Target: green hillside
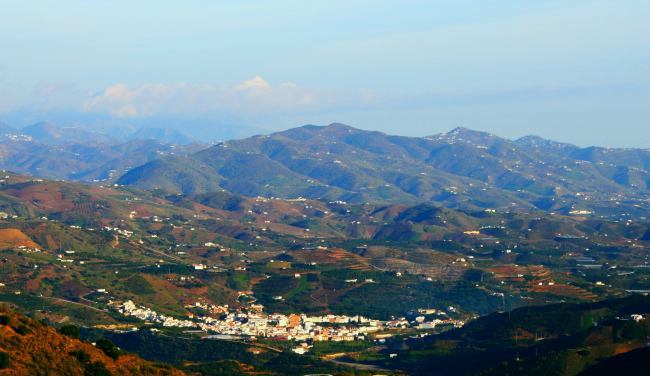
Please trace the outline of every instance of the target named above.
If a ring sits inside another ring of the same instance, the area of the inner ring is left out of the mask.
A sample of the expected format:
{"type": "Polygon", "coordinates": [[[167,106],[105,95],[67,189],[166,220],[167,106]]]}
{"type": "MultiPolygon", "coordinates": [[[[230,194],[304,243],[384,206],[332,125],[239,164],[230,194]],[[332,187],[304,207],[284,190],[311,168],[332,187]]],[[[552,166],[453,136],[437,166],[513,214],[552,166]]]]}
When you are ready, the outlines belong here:
{"type": "Polygon", "coordinates": [[[161,189],[171,193],[194,194],[225,190],[241,195],[292,198],[300,196],[315,199],[340,200],[359,203],[365,201],[392,203],[438,202],[446,206],[466,209],[495,208],[506,210],[524,210],[539,209],[567,214],[571,212],[615,216],[625,215],[642,216],[648,193],[650,155],[647,150],[589,148],[585,149],[532,137],[511,141],[490,134],[459,128],[445,134],[421,138],[392,136],[377,132],[364,131],[340,124],[325,126],[306,126],[268,135],[222,143],[185,158],[172,157],[144,164],[123,175],[117,182],[147,189],[161,189]],[[614,208],[607,203],[612,195],[621,195],[621,203],[614,208]]]}

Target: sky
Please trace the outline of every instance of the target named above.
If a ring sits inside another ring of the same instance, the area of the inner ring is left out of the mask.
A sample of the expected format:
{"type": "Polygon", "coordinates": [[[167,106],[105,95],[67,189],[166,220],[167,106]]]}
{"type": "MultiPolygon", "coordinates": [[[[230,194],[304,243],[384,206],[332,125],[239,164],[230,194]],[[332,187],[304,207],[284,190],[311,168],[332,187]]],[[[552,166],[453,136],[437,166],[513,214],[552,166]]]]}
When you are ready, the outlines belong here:
{"type": "Polygon", "coordinates": [[[306,124],[344,123],[360,128],[413,136],[431,135],[462,126],[511,138],[532,134],[585,146],[650,147],[650,5],[648,1],[551,0],[439,1],[399,0],[296,1],[272,0],[220,1],[147,1],[56,1],[0,0],[0,120],[19,127],[44,119],[64,123],[125,123],[181,127],[188,134],[201,127],[217,131],[231,127],[260,132],[276,131],[306,124]]]}

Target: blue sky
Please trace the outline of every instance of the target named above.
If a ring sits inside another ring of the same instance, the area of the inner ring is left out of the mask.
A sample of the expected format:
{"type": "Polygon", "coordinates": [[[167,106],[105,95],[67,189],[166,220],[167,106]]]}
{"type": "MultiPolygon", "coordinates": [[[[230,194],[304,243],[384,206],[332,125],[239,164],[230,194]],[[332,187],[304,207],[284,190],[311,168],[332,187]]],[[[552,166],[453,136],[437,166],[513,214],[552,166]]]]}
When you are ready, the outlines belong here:
{"type": "Polygon", "coordinates": [[[61,122],[91,122],[93,118],[135,123],[181,124],[189,134],[194,123],[205,123],[214,128],[243,125],[271,131],[307,124],[342,122],[361,128],[410,135],[430,135],[463,126],[513,138],[530,134],[586,145],[650,147],[650,3],[646,1],[504,1],[420,1],[416,0],[328,1],[8,1],[0,0],[0,118],[19,126],[48,117],[61,122]]]}

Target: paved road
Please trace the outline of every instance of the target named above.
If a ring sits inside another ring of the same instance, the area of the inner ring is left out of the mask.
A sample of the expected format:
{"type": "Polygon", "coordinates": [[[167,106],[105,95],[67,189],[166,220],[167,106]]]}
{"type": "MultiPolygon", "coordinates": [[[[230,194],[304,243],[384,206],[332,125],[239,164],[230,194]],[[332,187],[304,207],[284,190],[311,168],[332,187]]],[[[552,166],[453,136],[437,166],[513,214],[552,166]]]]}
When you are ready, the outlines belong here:
{"type": "Polygon", "coordinates": [[[370,371],[384,372],[393,373],[394,371],[389,370],[380,368],[380,367],[374,365],[358,363],[342,361],[332,359],[330,360],[324,359],[330,362],[334,363],[338,365],[357,369],[359,370],[370,371]]]}
{"type": "Polygon", "coordinates": [[[85,304],[65,299],[56,297],[47,297],[43,296],[42,298],[68,303],[81,306],[90,309],[100,312],[104,313],[109,311],[106,309],[101,309],[85,304]]]}
{"type": "Polygon", "coordinates": [[[130,242],[130,244],[137,248],[139,248],[161,256],[166,257],[184,264],[187,264],[187,261],[175,256],[166,253],[161,251],[154,248],[149,247],[145,245],[134,242],[130,242]]]}

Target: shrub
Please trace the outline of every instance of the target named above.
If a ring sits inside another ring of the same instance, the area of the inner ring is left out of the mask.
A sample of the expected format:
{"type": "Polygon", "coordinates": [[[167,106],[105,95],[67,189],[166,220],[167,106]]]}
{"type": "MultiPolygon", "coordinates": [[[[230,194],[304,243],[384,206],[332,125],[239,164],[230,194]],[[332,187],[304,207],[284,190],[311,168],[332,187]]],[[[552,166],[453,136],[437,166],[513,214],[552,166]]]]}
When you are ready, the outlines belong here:
{"type": "Polygon", "coordinates": [[[9,367],[10,365],[10,359],[9,355],[5,352],[0,351],[0,369],[5,369],[9,367]]]}
{"type": "Polygon", "coordinates": [[[112,342],[108,339],[102,338],[96,342],[96,346],[97,348],[102,350],[106,355],[114,359],[117,359],[122,353],[120,349],[112,342]]]}
{"type": "Polygon", "coordinates": [[[81,350],[71,351],[69,354],[76,358],[83,366],[84,370],[84,376],[110,376],[111,374],[106,368],[104,364],[98,361],[92,363],[90,357],[85,351],[81,350]]]}
{"type": "Polygon", "coordinates": [[[151,294],[155,293],[155,291],[149,282],[145,278],[140,275],[136,274],[129,278],[125,283],[125,287],[131,292],[138,295],[142,295],[151,294]]]}
{"type": "Polygon", "coordinates": [[[91,359],[90,358],[90,357],[85,351],[81,350],[74,350],[76,351],[71,351],[69,354],[77,359],[80,363],[85,364],[89,363],[91,359]]]}
{"type": "Polygon", "coordinates": [[[21,335],[25,335],[31,333],[31,329],[26,325],[21,323],[22,324],[19,324],[14,328],[15,332],[21,335]]]}
{"type": "Polygon", "coordinates": [[[67,336],[71,338],[79,339],[80,335],[80,328],[74,325],[65,325],[60,328],[59,329],[59,333],[63,335],[67,336]]]}
{"type": "Polygon", "coordinates": [[[84,376],[111,376],[111,373],[108,371],[103,363],[97,361],[87,365],[84,368],[84,376]]]}

